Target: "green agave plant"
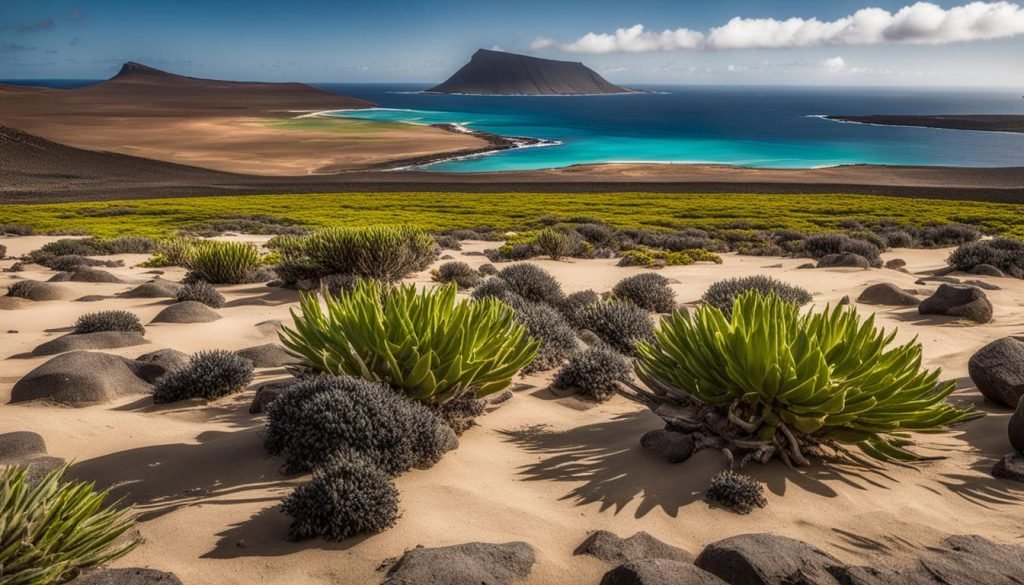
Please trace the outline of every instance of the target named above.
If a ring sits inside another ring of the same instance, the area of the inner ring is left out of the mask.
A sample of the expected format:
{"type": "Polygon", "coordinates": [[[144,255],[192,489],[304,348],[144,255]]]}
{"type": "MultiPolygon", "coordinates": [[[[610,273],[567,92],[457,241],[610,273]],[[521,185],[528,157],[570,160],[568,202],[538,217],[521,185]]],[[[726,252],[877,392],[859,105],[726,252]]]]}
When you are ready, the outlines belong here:
{"type": "MultiPolygon", "coordinates": [[[[371,278],[387,282],[397,281],[411,272],[425,269],[435,257],[437,246],[435,240],[423,230],[408,226],[375,225],[366,227],[335,227],[319,230],[305,237],[300,248],[324,274],[352,274],[366,278],[371,278]]],[[[285,242],[291,246],[296,246],[296,242],[285,242]]]]}
{"type": "Polygon", "coordinates": [[[261,254],[253,245],[241,242],[206,240],[202,240],[194,243],[185,258],[185,265],[195,276],[212,284],[238,284],[247,282],[251,277],[254,270],[262,264],[261,254]]]}
{"type": "Polygon", "coordinates": [[[0,585],[48,585],[73,579],[83,569],[93,567],[124,555],[137,545],[136,541],[122,541],[121,537],[135,522],[125,511],[103,506],[108,492],[95,492],[92,484],[62,481],[67,466],[55,470],[33,483],[28,480],[26,468],[10,466],[0,470],[0,585]]]}
{"type": "Polygon", "coordinates": [[[653,389],[720,408],[736,430],[755,441],[776,446],[786,462],[806,463],[800,448],[809,444],[824,443],[857,445],[865,454],[880,460],[916,461],[922,458],[904,448],[912,444],[909,432],[939,432],[954,424],[982,416],[978,411],[957,408],[944,401],[955,388],[955,383],[937,384],[940,372],[921,369],[921,346],[915,340],[889,349],[896,334],[876,329],[873,316],[862,321],[854,308],[840,306],[801,315],[797,307],[774,294],[766,296],[752,290],[737,297],[730,320],[718,308],[704,304],[691,315],[680,310],[662,322],[654,343],[641,344],[635,368],[639,378],[653,389]]]}
{"type": "Polygon", "coordinates": [[[323,307],[315,295],[304,295],[300,302],[301,315],[292,311],[295,328],[283,327],[280,336],[286,347],[316,372],[337,375],[349,375],[388,383],[416,399],[432,403],[444,403],[472,389],[479,398],[506,388],[515,374],[535,357],[540,342],[530,338],[510,307],[495,298],[456,301],[457,287],[453,284],[420,292],[413,284],[389,288],[376,281],[359,281],[352,292],[343,292],[335,298],[326,293],[323,307]]]}

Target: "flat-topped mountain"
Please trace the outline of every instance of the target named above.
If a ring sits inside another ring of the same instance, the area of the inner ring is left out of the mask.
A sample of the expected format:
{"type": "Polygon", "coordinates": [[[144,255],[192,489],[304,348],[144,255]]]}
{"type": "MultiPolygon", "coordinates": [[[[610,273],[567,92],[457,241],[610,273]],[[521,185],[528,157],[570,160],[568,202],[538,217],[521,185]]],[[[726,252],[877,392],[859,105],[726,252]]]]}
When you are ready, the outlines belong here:
{"type": "Polygon", "coordinates": [[[497,95],[575,95],[632,93],[636,91],[613,85],[596,72],[581,63],[546,59],[490,50],[480,49],[472,57],[470,61],[446,81],[428,90],[429,93],[497,95]]]}

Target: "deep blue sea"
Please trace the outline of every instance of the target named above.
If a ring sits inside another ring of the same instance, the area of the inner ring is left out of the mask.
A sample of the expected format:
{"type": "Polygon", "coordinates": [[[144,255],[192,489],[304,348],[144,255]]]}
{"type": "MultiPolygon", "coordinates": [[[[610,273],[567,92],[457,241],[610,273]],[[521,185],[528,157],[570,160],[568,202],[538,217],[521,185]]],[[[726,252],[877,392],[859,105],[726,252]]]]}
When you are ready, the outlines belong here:
{"type": "MultiPolygon", "coordinates": [[[[854,115],[879,114],[1024,114],[1022,90],[947,90],[929,89],[683,86],[643,87],[652,93],[608,96],[555,97],[506,97],[434,95],[418,93],[425,85],[344,84],[321,83],[319,87],[379,103],[380,109],[336,113],[345,116],[416,123],[455,123],[496,134],[540,138],[560,143],[555,146],[521,149],[431,165],[429,170],[467,172],[536,169],[605,162],[717,163],[757,167],[800,168],[862,163],[897,165],[939,165],[983,167],[1024,166],[1024,135],[935,129],[873,126],[835,122],[814,117],[827,114],[854,115]]],[[[51,80],[32,82],[59,87],[82,85],[81,81],[51,80]]]]}

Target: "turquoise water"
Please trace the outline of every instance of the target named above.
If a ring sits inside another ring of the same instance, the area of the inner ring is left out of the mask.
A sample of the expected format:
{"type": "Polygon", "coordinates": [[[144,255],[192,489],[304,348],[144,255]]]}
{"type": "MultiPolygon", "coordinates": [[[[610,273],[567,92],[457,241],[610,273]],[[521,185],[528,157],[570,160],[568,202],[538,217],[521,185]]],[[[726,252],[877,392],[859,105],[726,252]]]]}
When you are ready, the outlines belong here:
{"type": "Polygon", "coordinates": [[[501,135],[531,137],[557,142],[555,146],[527,148],[431,165],[428,170],[462,172],[542,169],[580,164],[611,162],[714,163],[770,168],[802,168],[852,164],[934,165],[987,167],[1024,166],[1024,135],[845,124],[819,118],[824,114],[879,114],[1024,113],[1024,102],[1017,93],[1008,91],[969,92],[874,89],[780,88],[658,88],[656,93],[614,96],[540,97],[446,96],[416,93],[411,86],[358,85],[324,85],[325,88],[368,99],[384,107],[378,109],[337,112],[332,115],[423,124],[452,123],[501,135]]]}

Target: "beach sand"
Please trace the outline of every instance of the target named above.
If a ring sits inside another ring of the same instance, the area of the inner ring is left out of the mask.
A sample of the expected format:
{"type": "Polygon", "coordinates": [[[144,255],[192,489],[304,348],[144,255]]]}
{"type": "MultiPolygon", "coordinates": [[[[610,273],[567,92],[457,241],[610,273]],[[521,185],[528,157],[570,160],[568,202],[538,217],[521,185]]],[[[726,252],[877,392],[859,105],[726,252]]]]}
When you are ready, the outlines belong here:
{"type": "MultiPolygon", "coordinates": [[[[976,533],[1000,542],[1023,544],[1022,485],[994,479],[987,473],[996,459],[1010,450],[1006,434],[1009,411],[984,402],[966,375],[970,354],[994,339],[1024,333],[1024,280],[985,278],[1003,289],[987,292],[996,309],[993,323],[973,326],[942,317],[919,316],[914,308],[858,306],[863,313],[874,312],[880,326],[899,328],[898,342],[917,337],[924,347],[924,366],[943,368],[943,378],[959,380],[954,403],[975,406],[989,414],[946,435],[921,437],[918,452],[947,458],[907,467],[829,463],[794,471],[778,463],[747,469],[767,485],[768,507],[743,517],[707,504],[701,494],[722,463],[717,453],[705,450],[684,464],[670,465],[640,449],[640,435],[663,424],[652,413],[620,396],[600,405],[553,395],[547,388],[553,371],[517,380],[514,398],[461,436],[461,446],[432,468],[399,476],[402,517],[390,531],[340,542],[286,542],[288,519],[277,509],[280,499],[306,478],[280,475],[281,460],[267,457],[261,444],[263,417],[247,413],[256,385],[288,376],[284,370],[262,370],[246,392],[207,404],[184,403],[156,406],[145,396],[84,408],[7,404],[13,383],[48,358],[16,357],[63,332],[83,313],[118,307],[137,313],[147,324],[167,300],[110,298],[90,303],[72,300],[85,295],[112,295],[153,277],[135,265],[145,256],[128,255],[124,267],[107,269],[129,284],[62,283],[66,300],[0,304],[0,429],[34,431],[45,437],[50,454],[75,461],[71,476],[96,481],[141,514],[139,529],[145,543],[113,566],[142,566],[173,572],[189,585],[249,585],[253,583],[373,583],[382,580],[381,563],[414,546],[522,540],[534,545],[538,559],[528,583],[594,584],[611,565],[572,552],[591,530],[606,529],[626,537],[641,529],[694,553],[710,542],[735,534],[770,531],[808,541],[849,562],[893,565],[950,534],[976,533]]],[[[147,345],[107,351],[129,357],[166,347],[188,352],[211,348],[236,349],[276,341],[254,326],[270,319],[287,319],[297,293],[258,285],[218,287],[229,300],[215,323],[147,325],[147,345]]],[[[766,274],[810,289],[818,306],[857,296],[867,285],[888,281],[906,288],[935,289],[913,284],[919,276],[891,270],[797,270],[805,259],[725,256],[723,264],[664,268],[680,302],[691,303],[714,281],[739,275],[766,274]]],[[[604,293],[622,278],[646,269],[615,267],[615,260],[538,261],[570,292],[590,288],[604,293]]],[[[942,268],[949,250],[894,250],[884,257],[905,259],[912,274],[942,268]]],[[[21,255],[52,237],[0,238],[11,256],[21,255]]],[[[475,266],[486,261],[474,253],[495,244],[475,241],[450,254],[475,266]]],[[[32,268],[20,273],[0,273],[0,287],[22,278],[46,280],[53,272],[32,268]]],[[[181,279],[182,269],[169,268],[163,278],[181,279]]],[[[410,280],[429,286],[426,270],[410,280]]]]}

